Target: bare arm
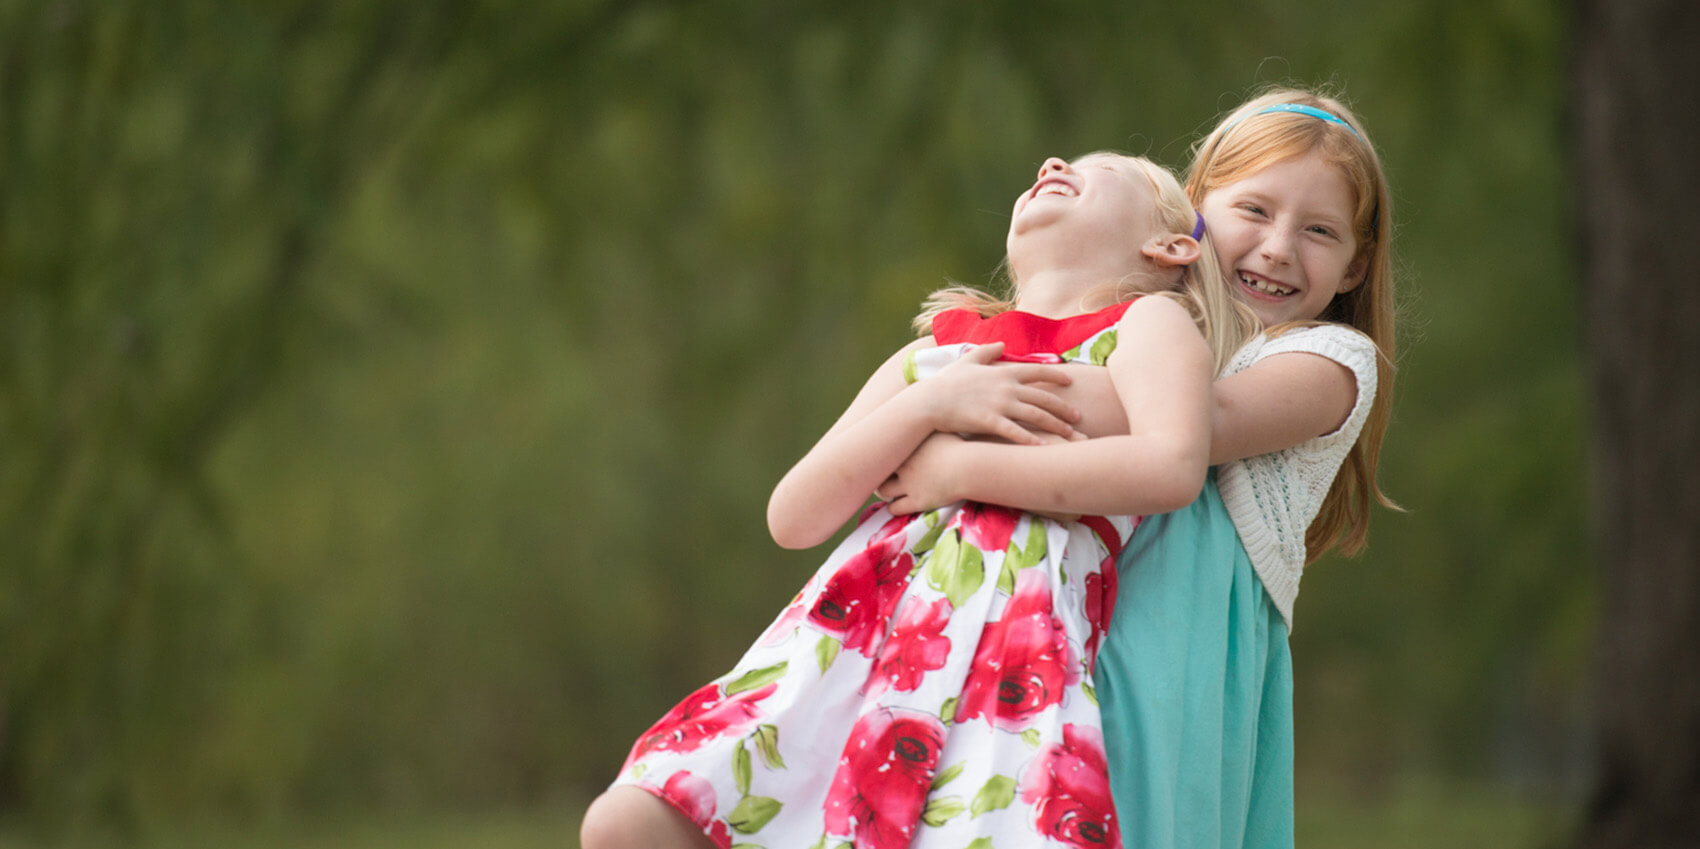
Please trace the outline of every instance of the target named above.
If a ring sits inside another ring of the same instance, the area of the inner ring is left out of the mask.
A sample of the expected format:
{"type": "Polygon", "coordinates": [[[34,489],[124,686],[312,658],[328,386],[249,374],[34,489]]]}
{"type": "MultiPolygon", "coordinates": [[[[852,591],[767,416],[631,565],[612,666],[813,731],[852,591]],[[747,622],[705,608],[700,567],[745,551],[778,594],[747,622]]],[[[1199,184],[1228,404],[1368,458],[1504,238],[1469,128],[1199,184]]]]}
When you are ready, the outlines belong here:
{"type": "Polygon", "coordinates": [[[1211,464],[1217,464],[1290,448],[1308,440],[1335,431],[1348,419],[1356,401],[1356,378],[1348,367],[1317,354],[1295,352],[1272,355],[1242,372],[1217,380],[1213,394],[1211,464]]]}
{"type": "Polygon", "coordinates": [[[1050,513],[1138,514],[1173,511],[1193,501],[1202,486],[1209,452],[1211,355],[1184,309],[1169,299],[1147,298],[1135,303],[1121,319],[1117,349],[1106,366],[1125,420],[1139,423],[1128,434],[1036,447],[965,441],[942,435],[930,438],[879,491],[892,499],[893,512],[912,512],[963,498],[1050,513]]]}
{"type": "MultiPolygon", "coordinates": [[[[1356,380],[1349,368],[1320,355],[1296,352],[1272,355],[1242,372],[1217,380],[1213,388],[1210,464],[1215,465],[1288,448],[1338,429],[1348,417],[1356,400],[1356,380]]],[[[1070,366],[1074,379],[1069,386],[1060,388],[1057,394],[1083,413],[1076,429],[1091,437],[1127,433],[1127,418],[1108,374],[1092,366],[1070,366]]]]}
{"type": "Polygon", "coordinates": [[[776,543],[785,548],[807,548],[826,540],[859,508],[873,488],[935,428],[914,402],[918,395],[904,393],[903,363],[908,352],[931,344],[930,338],[912,343],[889,357],[870,377],[848,407],[830,429],[780,480],[770,497],[767,514],[769,530],[776,543]]]}
{"type": "Polygon", "coordinates": [[[767,514],[770,533],[782,548],[806,548],[823,542],[848,520],[887,477],[934,431],[977,433],[1036,443],[1040,441],[1027,427],[1070,433],[1066,419],[1076,415],[1069,406],[1032,383],[1067,384],[1070,375],[1058,366],[1024,364],[1007,371],[990,367],[1004,349],[1001,344],[976,347],[932,378],[906,388],[903,369],[909,353],[934,344],[929,336],[909,345],[888,358],[872,375],[840,418],[777,484],[771,496],[767,514]],[[971,405],[964,398],[978,399],[971,405]]]}

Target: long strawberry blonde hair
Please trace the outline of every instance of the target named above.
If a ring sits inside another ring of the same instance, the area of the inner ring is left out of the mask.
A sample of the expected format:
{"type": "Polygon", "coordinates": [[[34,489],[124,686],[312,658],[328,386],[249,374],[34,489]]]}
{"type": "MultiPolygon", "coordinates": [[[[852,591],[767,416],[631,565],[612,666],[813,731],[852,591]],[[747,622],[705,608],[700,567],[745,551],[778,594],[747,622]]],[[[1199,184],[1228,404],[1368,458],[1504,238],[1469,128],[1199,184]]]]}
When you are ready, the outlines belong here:
{"type": "Polygon", "coordinates": [[[1192,202],[1199,205],[1212,190],[1250,177],[1271,166],[1313,153],[1340,169],[1354,193],[1352,225],[1359,249],[1353,263],[1362,263],[1363,277],[1358,285],[1336,297],[1316,321],[1285,322],[1264,330],[1271,337],[1293,328],[1328,323],[1344,324],[1366,334],[1377,346],[1378,389],[1361,432],[1306,534],[1307,564],[1338,545],[1343,554],[1352,555],[1365,548],[1372,500],[1394,510],[1402,509],[1381,491],[1376,478],[1382,444],[1390,420],[1396,349],[1396,315],[1392,250],[1392,204],[1384,169],[1358,118],[1336,98],[1300,89],[1278,88],[1253,98],[1225,117],[1196,147],[1185,187],[1192,202]],[[1286,103],[1323,110],[1346,123],[1341,124],[1296,112],[1266,110],[1286,103]]]}

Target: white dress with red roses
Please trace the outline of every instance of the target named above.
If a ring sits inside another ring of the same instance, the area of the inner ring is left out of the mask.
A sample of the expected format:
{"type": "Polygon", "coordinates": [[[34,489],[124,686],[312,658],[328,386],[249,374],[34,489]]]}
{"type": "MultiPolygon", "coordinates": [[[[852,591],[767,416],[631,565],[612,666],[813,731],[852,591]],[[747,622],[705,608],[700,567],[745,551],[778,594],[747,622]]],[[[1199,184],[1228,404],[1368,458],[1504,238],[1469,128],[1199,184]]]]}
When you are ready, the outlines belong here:
{"type": "MultiPolygon", "coordinates": [[[[1115,558],[1138,519],[1091,517],[1064,523],[1001,507],[961,502],[928,513],[896,518],[876,504],[731,671],[687,697],[638,739],[616,783],[638,785],[676,806],[721,847],[903,849],[1017,849],[1024,846],[1120,846],[1092,677],[1094,658],[1114,601],[1115,558]]],[[[946,312],[933,324],[938,347],[917,352],[909,376],[920,380],[977,343],[1004,340],[1008,359],[1102,363],[1114,346],[1123,305],[1061,321],[1011,311],[987,320],[965,310],[946,312]]]]}

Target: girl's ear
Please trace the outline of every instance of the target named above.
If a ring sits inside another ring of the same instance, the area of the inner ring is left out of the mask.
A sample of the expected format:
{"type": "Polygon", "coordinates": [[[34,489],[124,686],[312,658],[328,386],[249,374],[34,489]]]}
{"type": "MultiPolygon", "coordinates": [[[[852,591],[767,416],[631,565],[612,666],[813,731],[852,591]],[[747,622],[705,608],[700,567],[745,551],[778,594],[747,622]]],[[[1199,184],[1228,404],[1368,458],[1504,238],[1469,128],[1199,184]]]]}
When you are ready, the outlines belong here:
{"type": "Polygon", "coordinates": [[[1364,282],[1370,257],[1368,251],[1362,251],[1349,265],[1342,279],[1337,291],[1342,294],[1353,290],[1364,282]]]}
{"type": "Polygon", "coordinates": [[[1164,233],[1153,237],[1142,247],[1141,253],[1160,267],[1165,268],[1190,266],[1198,260],[1201,254],[1200,244],[1189,235],[1173,233],[1164,233]]]}

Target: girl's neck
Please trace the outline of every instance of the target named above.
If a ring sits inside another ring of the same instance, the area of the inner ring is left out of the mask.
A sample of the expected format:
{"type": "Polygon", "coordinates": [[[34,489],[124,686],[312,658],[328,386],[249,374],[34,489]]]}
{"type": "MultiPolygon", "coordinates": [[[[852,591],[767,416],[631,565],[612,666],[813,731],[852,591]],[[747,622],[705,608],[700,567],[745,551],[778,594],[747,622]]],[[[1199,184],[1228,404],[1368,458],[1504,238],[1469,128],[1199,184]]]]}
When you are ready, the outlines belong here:
{"type": "Polygon", "coordinates": [[[1054,269],[1018,277],[1017,293],[1014,304],[1017,310],[1049,318],[1065,318],[1105,307],[1114,302],[1118,281],[1098,271],[1071,269],[1054,269]]]}

